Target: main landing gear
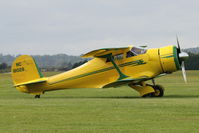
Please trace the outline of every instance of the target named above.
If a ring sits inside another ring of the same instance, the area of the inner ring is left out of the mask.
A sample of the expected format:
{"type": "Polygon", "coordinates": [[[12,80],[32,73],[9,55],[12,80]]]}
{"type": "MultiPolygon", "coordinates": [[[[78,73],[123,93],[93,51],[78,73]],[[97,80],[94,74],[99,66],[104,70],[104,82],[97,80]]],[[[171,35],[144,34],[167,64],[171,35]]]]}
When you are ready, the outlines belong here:
{"type": "Polygon", "coordinates": [[[154,86],[150,86],[154,89],[154,92],[149,93],[142,96],[143,97],[162,97],[164,94],[164,88],[160,85],[152,85],[154,86]]]}
{"type": "Polygon", "coordinates": [[[153,85],[145,84],[147,83],[143,82],[135,84],[129,84],[130,87],[134,89],[140,93],[141,97],[162,97],[164,94],[164,88],[160,85],[156,85],[154,80],[152,78],[153,85]]]}
{"type": "Polygon", "coordinates": [[[154,97],[162,97],[164,94],[164,88],[160,85],[156,85],[154,86],[153,87],[155,92],[153,93],[154,97]]]}

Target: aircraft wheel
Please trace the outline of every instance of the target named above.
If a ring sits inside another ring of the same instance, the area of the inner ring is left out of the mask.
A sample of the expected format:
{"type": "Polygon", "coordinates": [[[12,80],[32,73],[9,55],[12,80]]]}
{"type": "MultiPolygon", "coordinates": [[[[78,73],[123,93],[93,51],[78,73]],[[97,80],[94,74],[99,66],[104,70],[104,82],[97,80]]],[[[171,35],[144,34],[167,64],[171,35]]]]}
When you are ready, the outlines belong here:
{"type": "Polygon", "coordinates": [[[155,92],[153,93],[153,97],[162,97],[164,94],[164,88],[163,87],[159,85],[154,85],[156,86],[153,86],[155,92]]]}
{"type": "Polygon", "coordinates": [[[35,98],[40,98],[40,95],[35,95],[35,98]]]}

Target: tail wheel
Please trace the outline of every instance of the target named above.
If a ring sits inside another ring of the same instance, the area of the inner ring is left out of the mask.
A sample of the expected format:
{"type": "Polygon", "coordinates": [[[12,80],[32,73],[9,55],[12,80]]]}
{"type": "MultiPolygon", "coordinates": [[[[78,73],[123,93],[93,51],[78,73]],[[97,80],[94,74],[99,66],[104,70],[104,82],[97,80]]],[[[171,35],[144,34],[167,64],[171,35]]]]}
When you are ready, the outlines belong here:
{"type": "Polygon", "coordinates": [[[35,98],[40,98],[40,95],[35,95],[35,98]]]}
{"type": "Polygon", "coordinates": [[[164,94],[164,88],[163,87],[159,85],[154,85],[156,86],[153,86],[155,92],[153,93],[153,97],[162,97],[164,94]]]}

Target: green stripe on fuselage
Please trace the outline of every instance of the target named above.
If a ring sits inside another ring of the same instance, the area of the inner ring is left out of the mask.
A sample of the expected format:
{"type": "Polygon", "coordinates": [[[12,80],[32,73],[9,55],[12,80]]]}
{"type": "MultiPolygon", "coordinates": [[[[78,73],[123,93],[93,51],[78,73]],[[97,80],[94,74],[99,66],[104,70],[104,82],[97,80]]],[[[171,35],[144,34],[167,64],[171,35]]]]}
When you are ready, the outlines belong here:
{"type": "MultiPolygon", "coordinates": [[[[111,67],[110,67],[102,69],[87,73],[83,74],[82,74],[68,78],[61,80],[55,82],[49,83],[50,85],[55,84],[60,82],[72,80],[84,77],[95,74],[111,70],[115,69],[115,67],[113,66],[111,67]]],[[[119,67],[132,66],[136,66],[146,64],[146,62],[145,61],[141,59],[142,60],[138,60],[130,62],[125,63],[118,65],[119,67]]]]}
{"type": "Polygon", "coordinates": [[[171,55],[170,56],[166,56],[162,57],[161,55],[161,58],[170,58],[175,56],[171,55]]]}

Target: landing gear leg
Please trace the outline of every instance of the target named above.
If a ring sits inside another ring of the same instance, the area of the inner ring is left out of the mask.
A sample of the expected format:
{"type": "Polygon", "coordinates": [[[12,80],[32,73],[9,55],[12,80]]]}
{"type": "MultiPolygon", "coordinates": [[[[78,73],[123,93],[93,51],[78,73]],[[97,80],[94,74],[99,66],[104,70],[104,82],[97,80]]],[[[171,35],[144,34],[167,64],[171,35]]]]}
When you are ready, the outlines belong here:
{"type": "Polygon", "coordinates": [[[35,95],[35,98],[40,98],[40,95],[35,95]]]}
{"type": "Polygon", "coordinates": [[[153,80],[152,78],[152,82],[154,86],[156,85],[155,82],[154,78],[153,80]]]}
{"type": "Polygon", "coordinates": [[[153,87],[152,86],[145,83],[146,82],[141,82],[141,83],[136,85],[130,84],[129,85],[129,86],[138,92],[139,92],[142,97],[152,97],[152,94],[155,92],[153,87]]]}

